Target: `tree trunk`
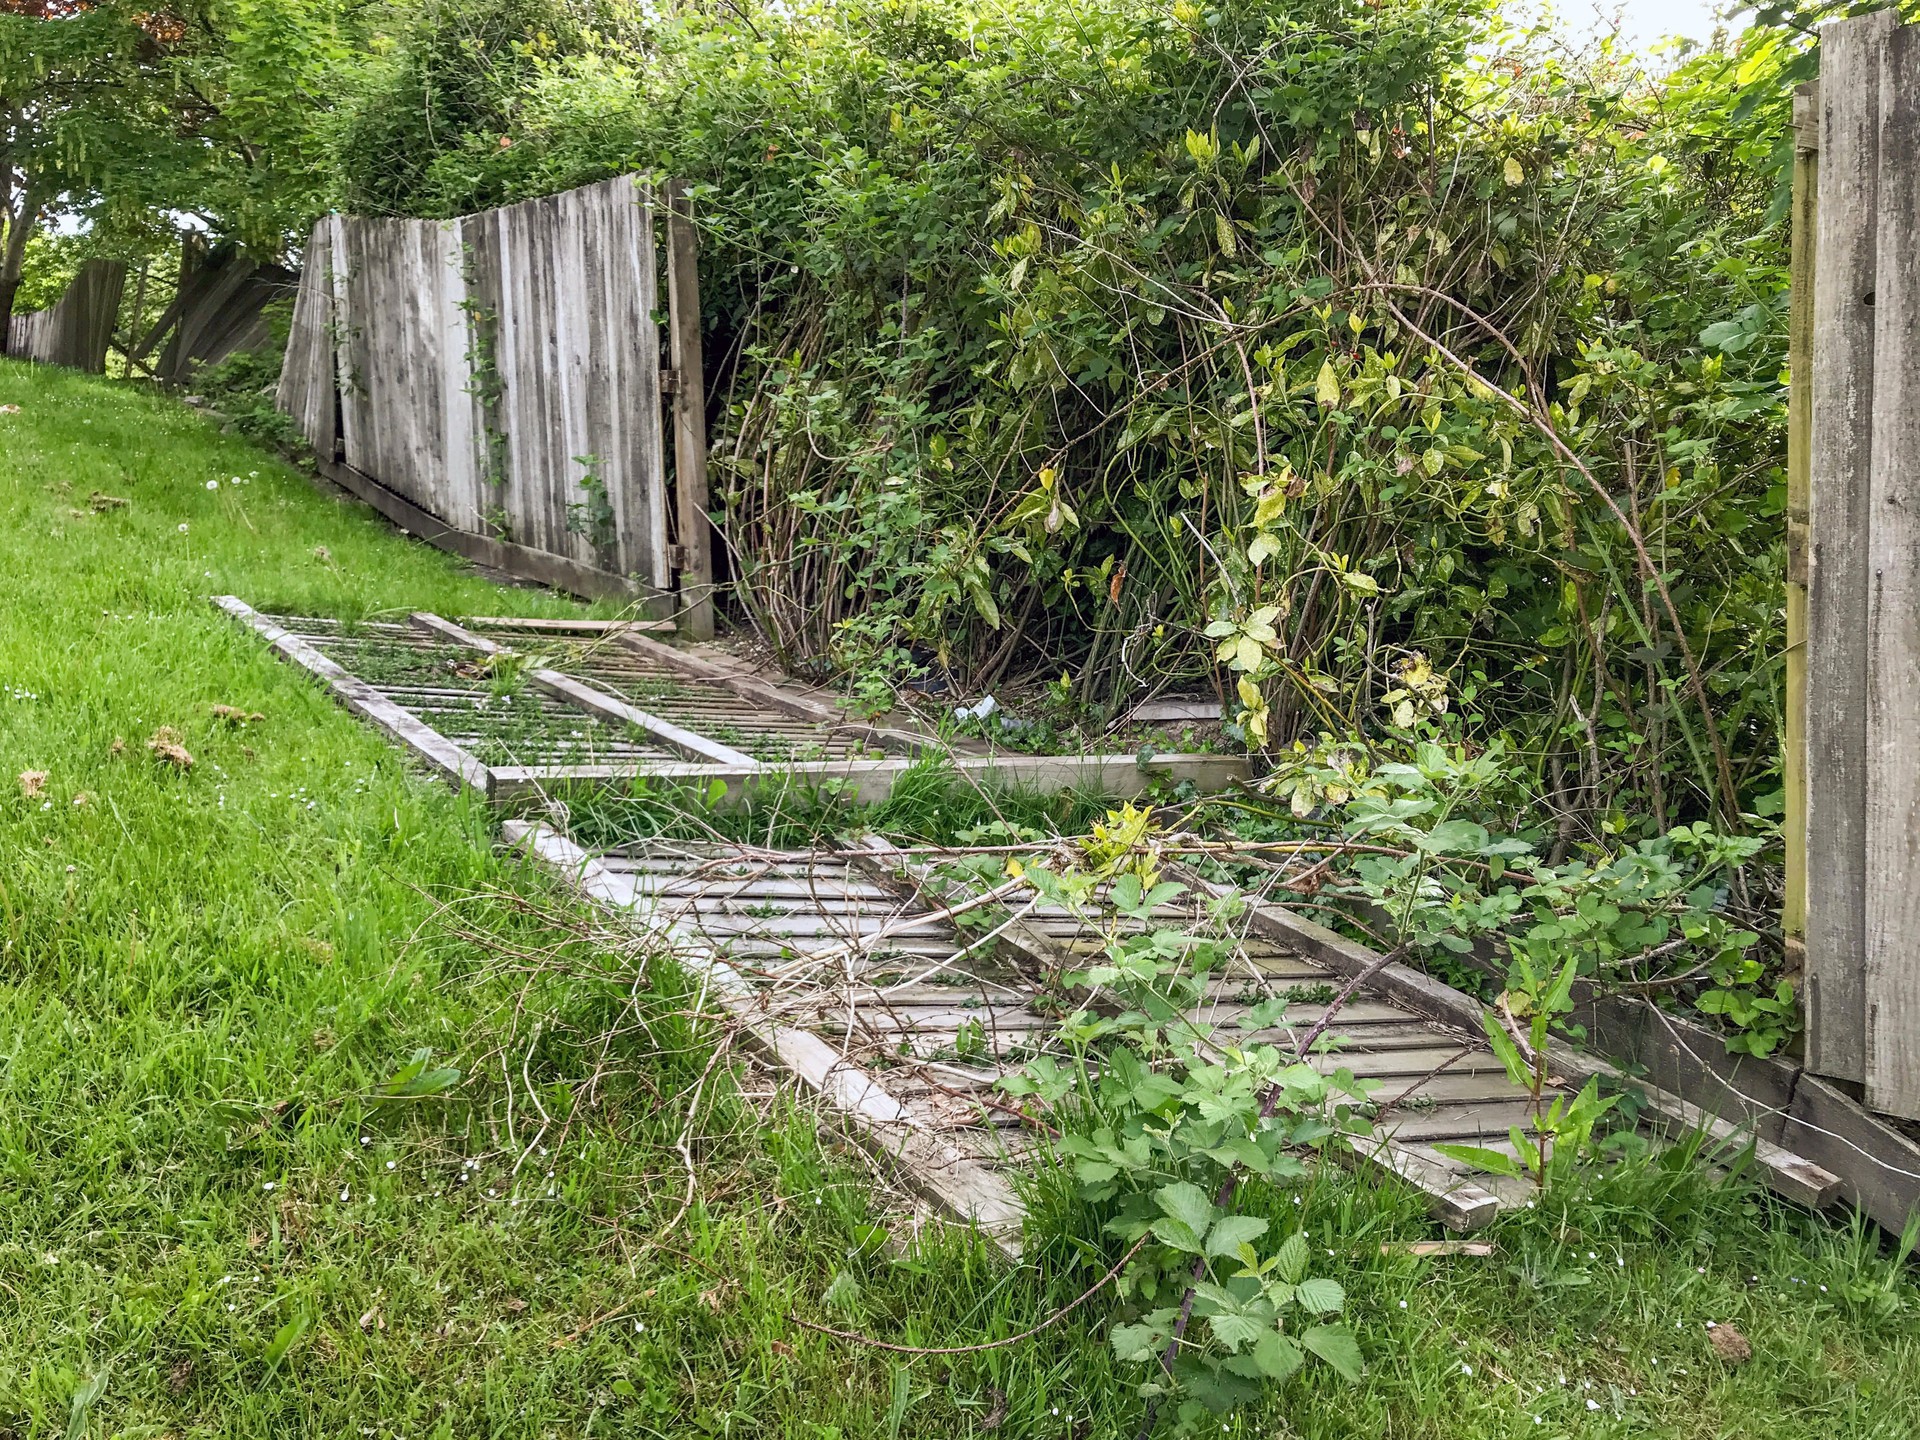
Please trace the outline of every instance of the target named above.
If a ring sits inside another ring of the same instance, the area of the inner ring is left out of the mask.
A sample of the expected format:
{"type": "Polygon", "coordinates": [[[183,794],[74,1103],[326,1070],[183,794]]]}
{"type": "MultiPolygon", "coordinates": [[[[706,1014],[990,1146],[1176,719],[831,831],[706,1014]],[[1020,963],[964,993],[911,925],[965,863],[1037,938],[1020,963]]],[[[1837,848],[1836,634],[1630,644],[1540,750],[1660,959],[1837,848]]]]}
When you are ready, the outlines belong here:
{"type": "Polygon", "coordinates": [[[11,326],[15,297],[20,283],[17,276],[11,278],[0,276],[0,356],[11,355],[11,326]]]}
{"type": "Polygon", "coordinates": [[[11,327],[15,298],[19,289],[27,242],[38,220],[38,199],[29,188],[20,193],[16,208],[7,213],[6,244],[0,254],[0,355],[11,354],[11,327]]]}

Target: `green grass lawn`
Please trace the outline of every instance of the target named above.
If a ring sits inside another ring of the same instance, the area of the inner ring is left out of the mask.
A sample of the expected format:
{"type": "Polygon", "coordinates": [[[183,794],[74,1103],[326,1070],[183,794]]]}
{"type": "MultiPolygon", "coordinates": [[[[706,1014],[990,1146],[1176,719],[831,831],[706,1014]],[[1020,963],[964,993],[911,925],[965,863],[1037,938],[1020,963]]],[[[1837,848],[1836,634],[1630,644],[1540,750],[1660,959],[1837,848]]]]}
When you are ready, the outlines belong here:
{"type": "MultiPolygon", "coordinates": [[[[819,1142],[804,1115],[742,1095],[729,1067],[708,1074],[690,1138],[699,1180],[690,1206],[680,1148],[687,1096],[710,1059],[667,966],[630,1011],[624,968],[571,938],[562,902],[492,852],[488,815],[428,780],[206,601],[228,591],[259,607],[362,617],[412,609],[567,614],[569,601],[496,589],[170,401],[80,378],[1,365],[0,503],[0,1436],[778,1436],[1131,1436],[1141,1405],[1106,1357],[1104,1300],[1028,1344],[974,1355],[913,1360],[850,1348],[791,1326],[790,1312],[933,1346],[975,1343],[1022,1330],[1083,1289],[1112,1253],[1073,1242],[1062,1203],[1030,1266],[1008,1270],[961,1236],[879,1248],[865,1169],[819,1142]],[[381,1100],[380,1091],[421,1047],[463,1073],[457,1087],[422,1100],[381,1100]],[[194,757],[185,772],[154,757],[145,742],[165,725],[194,757]],[[266,716],[243,729],[215,720],[216,703],[266,716]]],[[[1379,1254],[1381,1242],[1433,1234],[1416,1203],[1367,1174],[1328,1169],[1303,1195],[1264,1201],[1330,1251],[1371,1367],[1358,1387],[1312,1370],[1223,1434],[1313,1437],[1908,1437],[1920,1432],[1920,1299],[1871,1231],[1810,1220],[1747,1190],[1641,1166],[1586,1200],[1550,1203],[1499,1225],[1494,1259],[1429,1261],[1379,1254]],[[1706,1322],[1737,1325],[1756,1354],[1736,1370],[1713,1356],[1706,1322]]]]}

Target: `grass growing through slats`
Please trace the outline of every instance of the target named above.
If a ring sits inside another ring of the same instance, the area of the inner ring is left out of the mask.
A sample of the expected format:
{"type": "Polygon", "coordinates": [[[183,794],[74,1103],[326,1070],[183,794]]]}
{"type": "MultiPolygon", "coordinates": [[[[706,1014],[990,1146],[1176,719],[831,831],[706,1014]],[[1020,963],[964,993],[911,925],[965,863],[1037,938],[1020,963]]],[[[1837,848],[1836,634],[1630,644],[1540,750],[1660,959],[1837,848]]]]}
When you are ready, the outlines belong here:
{"type": "MultiPolygon", "coordinates": [[[[1131,1435],[1140,1407],[1106,1357],[1104,1298],[1031,1343],[974,1356],[913,1360],[850,1348],[794,1328],[790,1312],[928,1345],[977,1343],[1033,1325],[1106,1267],[1091,1219],[1047,1194],[1035,1264],[1009,1271],[963,1239],[877,1249],[865,1171],[819,1144],[805,1116],[749,1105],[726,1067],[711,1073],[689,1142],[699,1182],[683,1217],[685,1098],[710,1058],[670,967],[627,1009],[630,972],[568,936],[557,896],[491,851],[490,817],[409,770],[394,750],[205,602],[230,591],[261,607],[362,618],[414,609],[562,614],[576,607],[533,591],[503,594],[166,400],[1,363],[0,509],[0,1436],[781,1437],[1131,1435]],[[419,1049],[463,1073],[453,1088],[410,1100],[381,1095],[419,1049]],[[147,749],[163,725],[194,758],[183,771],[147,749]],[[214,717],[216,703],[265,717],[241,726],[214,717]],[[434,897],[471,896],[437,920],[434,897]]],[[[1327,1169],[1304,1194],[1262,1200],[1278,1223],[1303,1223],[1348,1291],[1371,1371],[1363,1386],[1311,1374],[1224,1433],[1261,1436],[1902,1437],[1920,1429],[1920,1302],[1870,1233],[1785,1212],[1747,1189],[1638,1166],[1596,1198],[1503,1221],[1493,1260],[1420,1261],[1378,1247],[1434,1233],[1416,1203],[1366,1174],[1327,1169]],[[1705,1322],[1738,1325],[1756,1356],[1738,1370],[1713,1357],[1705,1322]]]]}

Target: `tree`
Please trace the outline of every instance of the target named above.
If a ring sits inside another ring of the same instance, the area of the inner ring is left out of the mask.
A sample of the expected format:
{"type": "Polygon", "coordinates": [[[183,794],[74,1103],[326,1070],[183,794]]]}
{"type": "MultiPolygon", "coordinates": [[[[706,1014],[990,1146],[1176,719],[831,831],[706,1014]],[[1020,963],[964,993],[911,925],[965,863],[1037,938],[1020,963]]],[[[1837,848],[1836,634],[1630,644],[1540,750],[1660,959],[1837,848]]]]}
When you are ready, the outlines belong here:
{"type": "Polygon", "coordinates": [[[83,214],[97,224],[138,228],[164,213],[189,212],[259,254],[277,255],[311,215],[322,180],[316,134],[323,77],[339,53],[336,9],[328,0],[192,0],[157,8],[150,0],[0,0],[0,308],[0,352],[5,342],[29,238],[51,214],[83,214]]]}

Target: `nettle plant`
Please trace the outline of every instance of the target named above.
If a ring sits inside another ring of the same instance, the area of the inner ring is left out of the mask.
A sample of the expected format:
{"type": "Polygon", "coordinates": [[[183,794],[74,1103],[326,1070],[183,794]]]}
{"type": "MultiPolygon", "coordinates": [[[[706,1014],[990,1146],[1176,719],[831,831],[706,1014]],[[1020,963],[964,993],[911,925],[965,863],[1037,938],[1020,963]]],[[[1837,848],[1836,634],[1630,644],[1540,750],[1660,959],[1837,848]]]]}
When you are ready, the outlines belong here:
{"type": "MultiPolygon", "coordinates": [[[[1079,1196],[1108,1212],[1107,1229],[1134,1251],[1116,1286],[1138,1314],[1111,1332],[1117,1358],[1148,1369],[1139,1391],[1154,1406],[1171,1396],[1183,1429],[1255,1398],[1263,1382],[1283,1382],[1313,1358],[1352,1381],[1363,1373],[1359,1343],[1340,1317],[1347,1300],[1339,1282],[1315,1272],[1306,1235],[1237,1209],[1235,1203],[1300,1181],[1312,1157],[1344,1132],[1364,1132],[1364,1085],[1343,1068],[1324,1076],[1305,1056],[1334,1042],[1316,1030],[1295,1045],[1239,1044],[1192,1018],[1225,953],[1219,944],[1160,921],[1158,912],[1187,888],[1160,877],[1149,814],[1129,807],[1110,815],[1085,845],[1085,867],[1013,866],[1044,898],[1067,907],[1100,931],[1104,944],[1088,969],[1062,977],[1080,1005],[1061,1025],[1067,1058],[1040,1057],[1001,1084],[1011,1095],[1036,1095],[1070,1127],[1057,1143],[1072,1165],[1079,1196]]],[[[1249,1033],[1279,1024],[1291,996],[1258,1004],[1245,1023],[1249,1033]]],[[[1214,918],[1224,922],[1238,903],[1229,899],[1214,918]]]]}

